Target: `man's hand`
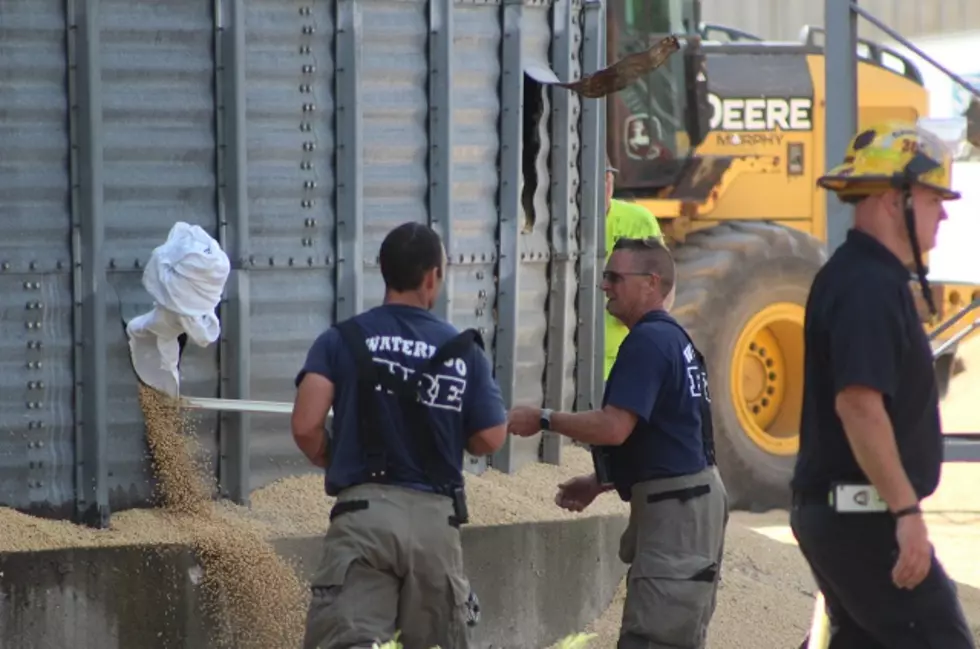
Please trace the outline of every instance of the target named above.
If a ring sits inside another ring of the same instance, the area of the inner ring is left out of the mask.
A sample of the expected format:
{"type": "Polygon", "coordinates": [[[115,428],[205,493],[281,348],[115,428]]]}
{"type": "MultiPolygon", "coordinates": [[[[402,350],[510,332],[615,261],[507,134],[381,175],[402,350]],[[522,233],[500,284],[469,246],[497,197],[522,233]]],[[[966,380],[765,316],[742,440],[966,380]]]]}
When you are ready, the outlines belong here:
{"type": "Polygon", "coordinates": [[[540,432],[541,409],[536,407],[524,406],[518,406],[511,409],[508,414],[507,431],[512,434],[523,437],[527,437],[532,436],[540,432]]]}
{"type": "Polygon", "coordinates": [[[897,521],[896,538],[899,548],[899,556],[892,572],[893,583],[899,588],[912,589],[919,585],[927,576],[931,568],[932,552],[932,546],[929,540],[927,527],[922,514],[905,515],[897,521]]]}
{"type": "Polygon", "coordinates": [[[573,478],[559,485],[555,501],[558,506],[569,511],[580,512],[587,508],[603,490],[596,480],[596,476],[592,474],[573,478]]]}

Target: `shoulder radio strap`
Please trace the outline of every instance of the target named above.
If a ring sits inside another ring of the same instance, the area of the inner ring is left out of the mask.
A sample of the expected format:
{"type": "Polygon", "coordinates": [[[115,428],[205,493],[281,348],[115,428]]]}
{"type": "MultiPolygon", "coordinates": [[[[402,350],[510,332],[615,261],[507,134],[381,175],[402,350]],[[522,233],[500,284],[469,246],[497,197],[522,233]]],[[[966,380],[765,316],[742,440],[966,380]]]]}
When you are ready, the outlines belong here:
{"type": "Polygon", "coordinates": [[[670,324],[681,331],[693,350],[700,369],[700,385],[701,395],[699,402],[701,412],[703,445],[705,456],[710,467],[716,464],[716,456],[714,440],[713,423],[710,405],[710,395],[708,381],[708,370],[706,360],[695,344],[686,330],[673,319],[664,318],[657,321],[670,324]]]}
{"type": "Polygon", "coordinates": [[[367,459],[368,470],[371,480],[383,481],[387,473],[387,458],[381,434],[381,427],[374,396],[378,384],[389,389],[399,390],[390,374],[392,381],[386,381],[384,375],[378,372],[364,337],[363,331],[352,318],[336,324],[336,327],[345,345],[353,356],[357,372],[357,395],[358,427],[361,437],[362,447],[367,459]],[[391,382],[390,386],[383,385],[391,382]]]}

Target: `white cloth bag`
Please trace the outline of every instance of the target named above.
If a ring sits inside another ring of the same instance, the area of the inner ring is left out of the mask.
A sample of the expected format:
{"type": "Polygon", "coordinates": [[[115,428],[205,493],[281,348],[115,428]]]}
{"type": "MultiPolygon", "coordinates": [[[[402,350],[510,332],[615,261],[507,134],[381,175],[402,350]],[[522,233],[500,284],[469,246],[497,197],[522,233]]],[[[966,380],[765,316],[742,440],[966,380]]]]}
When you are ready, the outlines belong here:
{"type": "Polygon", "coordinates": [[[218,242],[199,226],[178,221],[172,228],[165,243],[154,249],[143,273],[142,284],[154,299],[154,309],[132,319],[126,326],[133,365],[140,379],[150,386],[174,396],[179,395],[179,335],[186,333],[189,341],[203,348],[216,341],[220,334],[220,323],[214,312],[221,299],[230,270],[230,261],[218,242]]]}

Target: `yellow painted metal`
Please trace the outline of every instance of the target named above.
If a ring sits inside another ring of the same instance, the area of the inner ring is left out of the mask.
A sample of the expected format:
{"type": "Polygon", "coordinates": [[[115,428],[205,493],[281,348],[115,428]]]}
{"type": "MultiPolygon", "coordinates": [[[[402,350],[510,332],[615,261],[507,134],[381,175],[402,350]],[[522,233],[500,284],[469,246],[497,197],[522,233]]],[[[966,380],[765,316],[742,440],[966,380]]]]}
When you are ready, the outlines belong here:
{"type": "Polygon", "coordinates": [[[734,345],[730,381],[731,396],[742,430],[761,449],[774,455],[791,456],[798,451],[798,428],[802,403],[803,375],[803,336],[804,308],[799,304],[782,302],[772,304],[757,312],[744,326],[734,345]]]}
{"type": "MultiPolygon", "coordinates": [[[[732,163],[705,202],[692,204],[649,197],[635,199],[663,221],[687,216],[694,223],[705,219],[717,222],[737,220],[769,220],[810,221],[809,232],[822,241],[826,236],[826,193],[816,186],[816,179],[826,167],[824,148],[825,113],[824,108],[824,56],[810,55],[807,60],[814,91],[812,129],[805,131],[734,134],[720,131],[712,131],[696,149],[697,156],[734,156],[732,163]],[[787,165],[790,142],[802,148],[802,171],[790,173],[787,165]]],[[[858,122],[861,127],[887,119],[915,119],[928,115],[929,95],[927,90],[913,81],[863,60],[858,66],[858,122]]]]}
{"type": "MultiPolygon", "coordinates": [[[[980,286],[969,284],[942,283],[937,285],[935,293],[942,297],[937,302],[938,316],[924,326],[927,332],[931,332],[953,317],[964,308],[980,296],[980,286]]],[[[974,318],[963,318],[962,320],[945,331],[932,342],[934,347],[951,338],[965,329],[969,328],[974,318]]],[[[980,334],[980,328],[964,338],[961,343],[971,339],[975,336],[980,334]]]]}
{"type": "MultiPolygon", "coordinates": [[[[731,133],[712,131],[696,150],[698,156],[734,156],[734,160],[704,201],[693,202],[649,196],[633,198],[656,215],[671,246],[682,245],[689,234],[727,222],[765,220],[807,233],[821,241],[826,241],[826,193],[816,186],[816,178],[827,166],[824,148],[825,114],[825,58],[820,55],[809,55],[807,63],[814,88],[812,126],[810,131],[751,134],[756,137],[734,139],[731,133]],[[790,174],[787,165],[789,144],[802,148],[802,169],[790,174]]],[[[781,315],[769,308],[753,317],[738,343],[732,365],[731,395],[743,430],[761,448],[778,455],[793,455],[798,447],[798,424],[802,393],[802,309],[796,306],[794,314],[781,315]],[[765,359],[785,366],[774,381],[762,381],[769,376],[758,368],[766,361],[748,347],[752,344],[780,351],[765,359]],[[759,389],[773,393],[760,396],[759,389]]],[[[887,119],[915,120],[929,114],[929,92],[916,82],[862,60],[858,66],[858,128],[887,119]]],[[[923,324],[930,333],[980,293],[980,286],[935,283],[939,315],[931,322],[923,324]]],[[[970,326],[973,318],[966,318],[933,341],[934,348],[970,326]]],[[[966,338],[980,336],[980,328],[966,338]]]]}

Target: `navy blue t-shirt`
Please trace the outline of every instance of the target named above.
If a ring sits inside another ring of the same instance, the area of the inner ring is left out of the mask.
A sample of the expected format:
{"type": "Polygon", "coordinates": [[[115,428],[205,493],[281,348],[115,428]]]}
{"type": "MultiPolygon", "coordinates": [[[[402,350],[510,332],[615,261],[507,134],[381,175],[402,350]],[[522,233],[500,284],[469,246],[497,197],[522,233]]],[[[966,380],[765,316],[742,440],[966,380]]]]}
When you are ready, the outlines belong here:
{"type": "MultiPolygon", "coordinates": [[[[499,388],[492,376],[490,362],[475,343],[464,357],[451,359],[439,367],[434,377],[422,381],[422,395],[430,413],[444,475],[452,475],[461,486],[463,453],[471,434],[506,422],[506,411],[499,388]]],[[[367,469],[358,428],[356,367],[337,330],[332,327],[318,337],[309,350],[305,364],[296,379],[296,385],[309,372],[323,375],[335,385],[330,461],[327,467],[326,490],[332,496],[367,479],[367,469]]],[[[417,307],[387,304],[354,316],[363,331],[374,361],[393,373],[413,372],[435,354],[436,349],[460,332],[452,325],[417,307]]],[[[402,418],[397,396],[378,391],[375,396],[380,415],[381,434],[387,453],[391,483],[427,491],[431,491],[413,445],[411,434],[402,418]]]]}
{"type": "Polygon", "coordinates": [[[683,333],[665,311],[648,312],[629,332],[621,346],[606,383],[603,403],[634,413],[638,418],[635,428],[623,445],[607,447],[612,480],[622,499],[629,500],[632,487],[636,483],[654,479],[697,473],[707,467],[702,437],[701,399],[701,384],[698,364],[692,347],[683,333]]]}

